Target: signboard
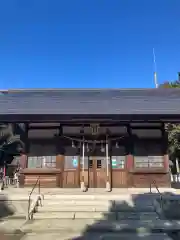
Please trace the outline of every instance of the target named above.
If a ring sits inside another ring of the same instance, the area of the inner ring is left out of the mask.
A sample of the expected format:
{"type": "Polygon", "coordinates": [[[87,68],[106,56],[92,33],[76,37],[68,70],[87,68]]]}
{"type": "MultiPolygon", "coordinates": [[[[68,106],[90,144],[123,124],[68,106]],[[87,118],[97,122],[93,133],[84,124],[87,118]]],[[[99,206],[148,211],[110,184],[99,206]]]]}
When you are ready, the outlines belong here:
{"type": "Polygon", "coordinates": [[[75,169],[78,165],[78,161],[77,157],[73,157],[72,160],[73,167],[75,167],[75,169]]]}
{"type": "Polygon", "coordinates": [[[112,158],[112,168],[116,168],[117,166],[117,162],[116,158],[112,158]]]}

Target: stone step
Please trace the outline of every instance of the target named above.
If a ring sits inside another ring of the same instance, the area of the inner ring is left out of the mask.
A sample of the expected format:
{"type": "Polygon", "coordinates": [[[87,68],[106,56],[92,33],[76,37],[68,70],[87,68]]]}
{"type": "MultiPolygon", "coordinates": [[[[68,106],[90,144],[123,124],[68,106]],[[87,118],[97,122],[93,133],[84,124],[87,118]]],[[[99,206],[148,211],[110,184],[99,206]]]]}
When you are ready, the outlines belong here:
{"type": "Polygon", "coordinates": [[[83,200],[79,199],[81,200],[44,200],[44,205],[51,205],[51,206],[53,205],[58,206],[56,205],[60,206],[64,205],[68,206],[68,205],[85,206],[95,206],[97,205],[110,206],[115,203],[113,202],[115,201],[108,201],[110,200],[105,201],[91,200],[83,200]]]}
{"type": "Polygon", "coordinates": [[[128,219],[141,220],[154,220],[158,219],[158,217],[156,213],[134,213],[114,212],[102,212],[98,211],[94,212],[84,212],[86,211],[80,212],[73,212],[69,211],[65,212],[66,211],[60,212],[46,212],[42,211],[34,214],[34,219],[55,219],[53,218],[60,219],[106,219],[117,220],[115,219],[122,220],[128,219]]]}
{"type": "Polygon", "coordinates": [[[140,233],[149,231],[155,233],[163,232],[167,233],[180,231],[180,222],[175,220],[171,221],[165,220],[131,220],[124,220],[114,221],[110,219],[105,220],[89,219],[57,219],[53,218],[50,222],[49,219],[35,219],[28,222],[21,227],[21,231],[28,233],[29,232],[39,233],[58,232],[62,231],[73,232],[99,232],[103,233],[112,232],[120,233],[124,232],[133,233],[140,233]]]}
{"type": "Polygon", "coordinates": [[[109,200],[131,200],[132,198],[133,197],[129,194],[115,195],[111,194],[107,195],[99,194],[98,195],[88,194],[84,193],[83,195],[79,195],[67,194],[69,195],[61,194],[63,195],[59,194],[49,195],[44,195],[44,199],[47,200],[57,200],[55,199],[62,200],[104,200],[102,201],[109,200]]]}
{"type": "Polygon", "coordinates": [[[156,220],[159,219],[158,215],[154,212],[138,212],[140,213],[136,212],[138,213],[130,212],[132,213],[128,212],[130,213],[125,212],[127,213],[123,212],[118,212],[116,216],[116,219],[121,220],[131,219],[138,220],[154,220],[152,219],[156,220]]]}
{"type": "Polygon", "coordinates": [[[32,234],[28,234],[23,237],[23,240],[36,240],[40,238],[41,238],[44,240],[52,240],[50,239],[57,240],[66,240],[70,239],[83,240],[120,240],[118,239],[125,240],[150,240],[172,240],[172,238],[168,237],[167,234],[159,233],[160,234],[149,233],[140,235],[136,234],[122,233],[102,233],[104,234],[98,233],[83,233],[85,234],[77,233],[66,232],[62,232],[60,233],[36,234],[30,233],[32,234]]]}
{"type": "Polygon", "coordinates": [[[153,206],[143,207],[134,207],[134,208],[127,206],[123,206],[117,205],[119,206],[97,205],[86,205],[88,206],[80,205],[44,205],[41,207],[40,205],[38,208],[38,212],[44,211],[49,212],[67,212],[71,211],[76,212],[82,211],[80,212],[95,212],[99,211],[112,212],[119,212],[117,211],[124,212],[135,212],[133,213],[140,212],[148,212],[152,213],[154,212],[154,208],[153,206]]]}
{"type": "Polygon", "coordinates": [[[52,205],[53,206],[49,205],[48,206],[38,207],[38,212],[95,212],[99,211],[103,212],[101,211],[107,212],[111,211],[111,207],[110,209],[109,206],[102,206],[104,205],[97,206],[93,205],[95,206],[87,206],[65,205],[58,205],[56,206],[52,205]]]}
{"type": "MultiPolygon", "coordinates": [[[[36,212],[38,213],[34,214],[33,219],[104,219],[105,217],[105,213],[103,212],[69,212],[36,212]]],[[[107,216],[113,220],[117,219],[116,218],[116,214],[115,213],[111,213],[107,216]]]]}
{"type": "Polygon", "coordinates": [[[15,219],[1,219],[0,224],[0,233],[4,232],[5,233],[10,233],[8,234],[12,233],[12,234],[17,232],[17,230],[21,228],[25,222],[25,219],[22,219],[19,218],[15,219]]]}
{"type": "MultiPolygon", "coordinates": [[[[154,212],[155,210],[154,206],[150,205],[142,204],[140,206],[140,204],[133,206],[124,203],[122,204],[118,204],[115,202],[108,202],[100,201],[102,202],[92,201],[76,201],[60,202],[58,205],[57,202],[52,202],[52,205],[50,201],[47,201],[43,203],[43,209],[47,211],[113,211],[138,212],[154,212]]],[[[39,207],[39,210],[41,210],[41,207],[39,207]]]]}
{"type": "Polygon", "coordinates": [[[98,205],[117,204],[115,205],[124,204],[124,205],[127,204],[134,206],[134,205],[139,206],[145,205],[146,206],[152,206],[152,205],[155,200],[156,199],[141,200],[137,200],[135,201],[132,199],[122,200],[118,199],[117,200],[111,199],[43,199],[44,203],[49,204],[56,205],[60,204],[64,204],[69,205],[67,204],[85,205],[90,205],[95,204],[93,205],[98,205]]]}

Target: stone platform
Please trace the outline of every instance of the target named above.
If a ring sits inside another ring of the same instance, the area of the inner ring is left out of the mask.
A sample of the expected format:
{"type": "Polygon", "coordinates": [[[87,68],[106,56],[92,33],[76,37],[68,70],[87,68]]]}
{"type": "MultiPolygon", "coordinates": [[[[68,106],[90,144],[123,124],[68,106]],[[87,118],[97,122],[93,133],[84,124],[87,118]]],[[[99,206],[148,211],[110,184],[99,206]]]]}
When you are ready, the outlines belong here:
{"type": "MultiPolygon", "coordinates": [[[[159,199],[160,195],[154,188],[150,194],[148,189],[113,189],[112,192],[106,192],[105,189],[89,189],[88,192],[83,192],[79,189],[43,189],[40,190],[44,197],[42,202],[42,206],[37,206],[32,220],[28,221],[5,219],[1,219],[0,226],[0,231],[9,234],[16,234],[19,230],[18,236],[23,236],[23,240],[35,240],[39,238],[65,240],[78,240],[99,239],[104,240],[114,239],[131,240],[140,239],[149,240],[160,239],[168,240],[172,239],[171,232],[175,232],[179,235],[180,225],[179,221],[168,221],[164,219],[160,219],[158,214],[155,210],[154,203],[155,199],[159,199]]],[[[19,209],[23,208],[19,202],[27,200],[32,189],[24,188],[14,189],[16,188],[9,188],[0,193],[0,202],[6,200],[13,202],[18,202],[19,209]]],[[[165,198],[171,198],[180,199],[179,195],[175,189],[164,188],[159,190],[165,198]]],[[[36,188],[32,195],[32,201],[39,194],[36,188]]]]}

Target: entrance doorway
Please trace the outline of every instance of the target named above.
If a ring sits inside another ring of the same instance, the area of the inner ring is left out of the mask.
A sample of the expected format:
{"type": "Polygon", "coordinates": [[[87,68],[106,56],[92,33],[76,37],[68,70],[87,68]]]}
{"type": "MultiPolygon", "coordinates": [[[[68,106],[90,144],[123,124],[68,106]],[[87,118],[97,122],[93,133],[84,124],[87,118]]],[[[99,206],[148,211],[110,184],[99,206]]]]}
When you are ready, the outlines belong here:
{"type": "Polygon", "coordinates": [[[88,182],[89,188],[105,188],[106,186],[106,161],[105,157],[90,156],[89,158],[88,156],[88,182]]]}

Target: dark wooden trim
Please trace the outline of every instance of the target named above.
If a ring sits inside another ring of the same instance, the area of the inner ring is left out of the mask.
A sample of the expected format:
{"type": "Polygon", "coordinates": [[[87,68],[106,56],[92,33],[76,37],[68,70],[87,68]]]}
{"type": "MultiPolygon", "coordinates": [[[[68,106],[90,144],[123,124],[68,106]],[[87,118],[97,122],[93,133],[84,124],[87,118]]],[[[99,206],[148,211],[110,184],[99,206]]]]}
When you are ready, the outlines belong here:
{"type": "Polygon", "coordinates": [[[145,121],[143,122],[149,121],[174,122],[180,123],[180,114],[170,114],[166,113],[168,114],[110,114],[112,115],[102,114],[101,115],[95,114],[91,115],[87,114],[57,114],[5,114],[1,115],[1,121],[4,122],[14,122],[18,123],[27,122],[56,122],[71,121],[71,122],[75,121],[88,122],[101,122],[105,121],[108,122],[113,120],[114,121],[119,121],[120,118],[122,122],[129,121],[145,121]]]}
{"type": "Polygon", "coordinates": [[[59,129],[59,126],[29,126],[29,130],[52,130],[59,129]]]}
{"type": "Polygon", "coordinates": [[[161,126],[130,126],[131,129],[134,130],[132,129],[139,130],[137,129],[142,130],[149,130],[153,129],[157,130],[161,130],[161,126]]]}
{"type": "Polygon", "coordinates": [[[44,144],[48,143],[48,145],[51,141],[51,144],[56,144],[57,142],[57,138],[45,138],[47,139],[43,138],[30,138],[28,139],[30,144],[33,143],[33,144],[37,144],[42,143],[43,144],[44,142],[44,144]]]}
{"type": "Polygon", "coordinates": [[[162,123],[161,132],[162,130],[162,138],[163,142],[162,140],[163,144],[163,151],[164,155],[168,154],[168,134],[165,129],[165,125],[166,124],[162,123]]]}
{"type": "MultiPolygon", "coordinates": [[[[28,130],[54,130],[60,128],[57,126],[29,126],[28,130]]],[[[161,130],[161,126],[130,126],[131,129],[140,129],[144,130],[149,129],[154,129],[161,130]]],[[[101,127],[126,127],[127,125],[127,123],[113,123],[113,124],[109,122],[109,124],[101,124],[101,127]]],[[[64,122],[63,126],[66,127],[79,127],[83,125],[81,124],[67,124],[67,126],[64,122]]],[[[83,124],[85,128],[86,127],[87,127],[91,124],[83,124]]]]}
{"type": "MultiPolygon", "coordinates": [[[[66,141],[71,141],[71,140],[67,138],[81,139],[80,138],[82,139],[82,135],[80,134],[74,134],[76,135],[68,134],[64,134],[65,137],[61,136],[61,140],[66,141]]],[[[29,141],[39,141],[39,140],[43,141],[47,141],[51,140],[52,141],[56,141],[57,136],[51,137],[44,139],[46,138],[41,138],[41,136],[36,136],[38,137],[30,138],[29,137],[29,141]]],[[[121,139],[118,140],[122,142],[126,141],[127,135],[127,134],[114,134],[110,135],[110,142],[112,138],[119,138],[121,139]],[[122,140],[121,138],[122,137],[122,140]]],[[[90,135],[85,134],[84,136],[86,140],[94,140],[94,137],[90,135]]],[[[104,140],[105,138],[105,134],[100,134],[102,135],[98,135],[98,138],[95,140],[104,140]]],[[[112,140],[115,141],[117,140],[112,140]]]]}
{"type": "Polygon", "coordinates": [[[164,168],[166,172],[169,172],[169,162],[168,147],[168,134],[165,129],[165,125],[166,124],[162,123],[162,134],[163,142],[162,140],[163,144],[163,148],[164,160],[164,168]]]}
{"type": "Polygon", "coordinates": [[[130,125],[131,124],[127,124],[127,128],[128,138],[126,149],[127,156],[128,155],[132,155],[133,154],[134,144],[134,138],[132,134],[132,129],[130,125]]]}

